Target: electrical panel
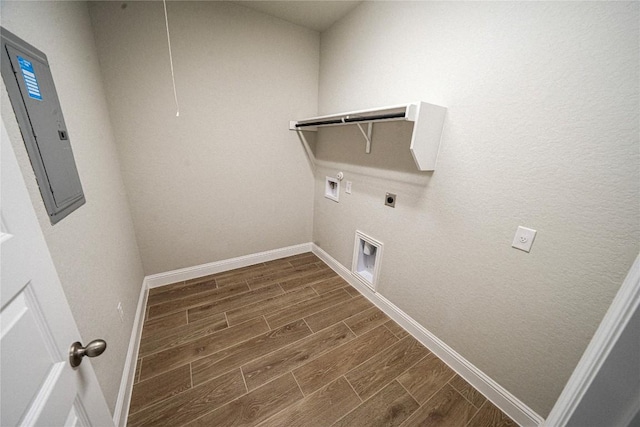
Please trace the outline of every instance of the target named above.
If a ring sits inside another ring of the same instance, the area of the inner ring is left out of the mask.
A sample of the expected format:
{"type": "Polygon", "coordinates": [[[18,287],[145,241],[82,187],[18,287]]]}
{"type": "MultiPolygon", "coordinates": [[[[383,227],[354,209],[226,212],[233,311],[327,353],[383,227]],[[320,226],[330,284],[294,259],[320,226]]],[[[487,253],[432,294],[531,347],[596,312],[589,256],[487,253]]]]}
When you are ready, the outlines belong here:
{"type": "Polygon", "coordinates": [[[71,147],[69,134],[67,130],[46,55],[37,49],[3,28],[0,28],[2,55],[0,59],[1,73],[7,89],[39,187],[42,198],[52,224],[56,223],[84,204],[85,198],[71,147]]]}

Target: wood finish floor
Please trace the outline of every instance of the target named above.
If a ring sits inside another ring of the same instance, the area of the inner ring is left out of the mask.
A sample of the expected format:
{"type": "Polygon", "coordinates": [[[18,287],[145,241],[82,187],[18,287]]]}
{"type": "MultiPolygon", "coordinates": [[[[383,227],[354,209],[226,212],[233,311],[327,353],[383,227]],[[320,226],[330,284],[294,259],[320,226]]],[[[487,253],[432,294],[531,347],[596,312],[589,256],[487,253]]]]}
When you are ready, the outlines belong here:
{"type": "Polygon", "coordinates": [[[328,267],[313,254],[308,253],[150,290],[136,369],[128,426],[367,426],[511,426],[516,424],[328,267]]]}

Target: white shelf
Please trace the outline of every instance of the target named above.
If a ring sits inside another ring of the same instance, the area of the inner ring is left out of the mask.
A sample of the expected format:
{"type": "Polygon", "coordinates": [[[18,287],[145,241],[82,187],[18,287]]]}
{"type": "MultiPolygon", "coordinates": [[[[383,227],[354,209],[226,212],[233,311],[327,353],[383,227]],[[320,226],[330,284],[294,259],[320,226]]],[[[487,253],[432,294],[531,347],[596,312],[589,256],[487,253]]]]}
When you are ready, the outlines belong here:
{"type": "Polygon", "coordinates": [[[446,111],[445,107],[423,102],[416,102],[407,104],[314,117],[290,122],[289,129],[297,131],[317,131],[320,127],[351,125],[358,125],[367,141],[367,152],[369,152],[371,140],[370,141],[371,130],[365,132],[360,125],[366,122],[370,127],[374,123],[388,121],[410,121],[414,123],[410,146],[410,150],[419,171],[431,171],[435,169],[446,111]]]}

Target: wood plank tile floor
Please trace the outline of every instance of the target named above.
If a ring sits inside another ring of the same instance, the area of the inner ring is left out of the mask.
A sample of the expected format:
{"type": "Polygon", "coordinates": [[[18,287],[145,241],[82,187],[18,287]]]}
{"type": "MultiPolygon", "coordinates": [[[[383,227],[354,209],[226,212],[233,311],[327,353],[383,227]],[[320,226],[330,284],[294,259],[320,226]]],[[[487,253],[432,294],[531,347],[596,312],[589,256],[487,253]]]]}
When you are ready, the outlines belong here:
{"type": "Polygon", "coordinates": [[[512,426],[516,424],[333,271],[311,252],[150,290],[136,369],[128,426],[384,426],[512,426]]]}

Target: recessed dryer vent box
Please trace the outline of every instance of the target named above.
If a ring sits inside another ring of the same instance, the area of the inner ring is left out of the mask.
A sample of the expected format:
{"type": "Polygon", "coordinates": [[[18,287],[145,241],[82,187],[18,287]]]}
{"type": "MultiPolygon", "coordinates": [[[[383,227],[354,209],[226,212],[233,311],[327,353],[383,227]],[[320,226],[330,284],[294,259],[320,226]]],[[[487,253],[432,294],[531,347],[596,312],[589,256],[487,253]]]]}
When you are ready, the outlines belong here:
{"type": "Polygon", "coordinates": [[[325,183],[325,197],[335,201],[339,202],[340,181],[336,178],[331,177],[327,176],[325,183]]]}
{"type": "Polygon", "coordinates": [[[359,231],[356,230],[352,266],[352,274],[362,282],[376,292],[377,280],[380,268],[383,249],[383,244],[359,231]]]}

